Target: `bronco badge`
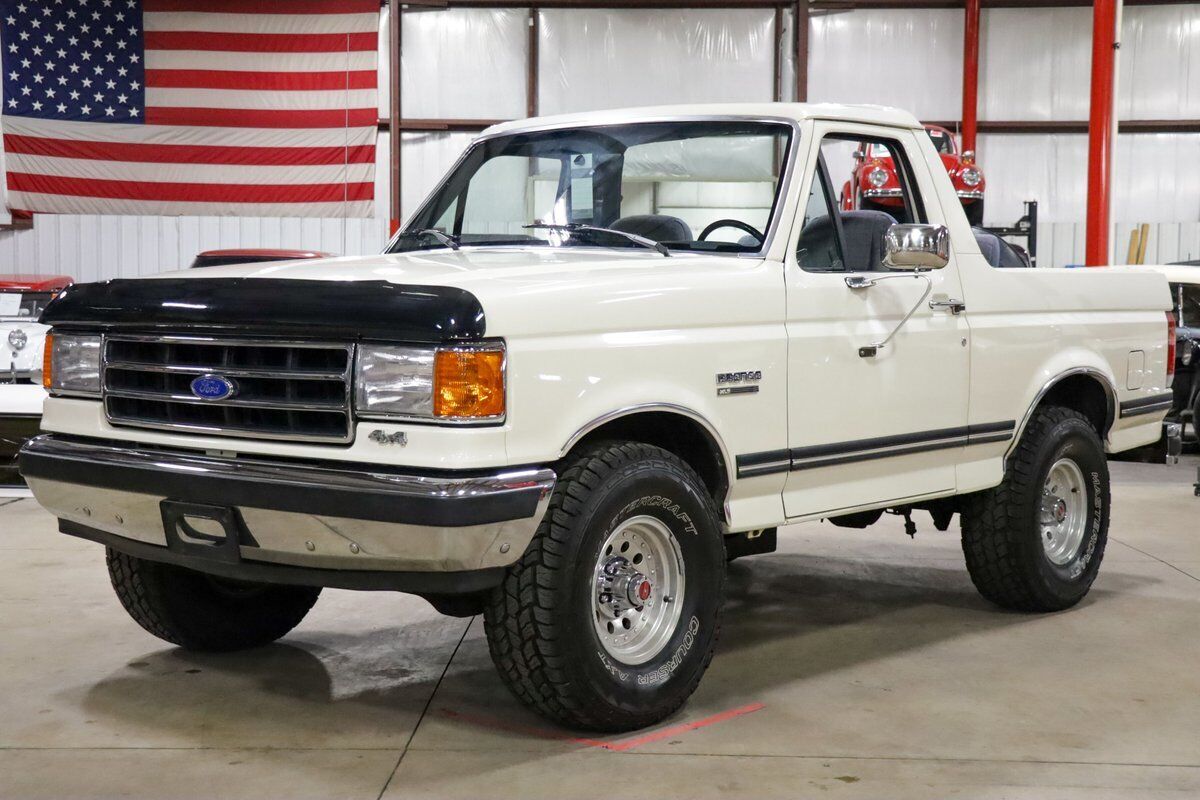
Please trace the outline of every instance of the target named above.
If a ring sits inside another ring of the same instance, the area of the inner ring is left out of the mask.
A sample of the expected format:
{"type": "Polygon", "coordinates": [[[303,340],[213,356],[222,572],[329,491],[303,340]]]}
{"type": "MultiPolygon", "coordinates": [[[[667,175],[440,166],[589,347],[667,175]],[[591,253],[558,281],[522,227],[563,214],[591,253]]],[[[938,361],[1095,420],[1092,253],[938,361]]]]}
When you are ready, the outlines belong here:
{"type": "Polygon", "coordinates": [[[718,396],[757,393],[760,387],[755,384],[762,379],[762,370],[757,370],[735,372],[717,373],[716,378],[718,386],[717,392],[718,396]]]}

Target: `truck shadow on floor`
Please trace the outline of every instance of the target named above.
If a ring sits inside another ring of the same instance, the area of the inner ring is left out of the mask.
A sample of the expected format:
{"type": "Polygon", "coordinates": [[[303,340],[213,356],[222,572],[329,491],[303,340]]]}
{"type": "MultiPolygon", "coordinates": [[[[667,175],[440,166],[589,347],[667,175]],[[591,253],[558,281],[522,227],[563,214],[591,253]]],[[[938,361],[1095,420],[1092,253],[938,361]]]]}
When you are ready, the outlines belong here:
{"type": "MultiPolygon", "coordinates": [[[[502,736],[509,746],[566,747],[537,734],[550,726],[511,697],[493,671],[479,619],[474,620],[444,677],[442,672],[468,620],[444,618],[352,635],[306,624],[280,643],[236,654],[195,654],[172,648],[147,653],[90,687],[82,701],[90,716],[156,729],[174,742],[180,738],[207,746],[401,747],[428,702],[430,712],[424,721],[436,743],[461,745],[463,739],[497,734],[451,717],[478,715],[511,723],[502,736]]],[[[966,637],[1002,634],[1004,629],[1035,623],[1047,617],[1004,612],[978,597],[961,563],[944,560],[900,563],[774,553],[730,565],[722,636],[713,662],[698,695],[708,713],[752,701],[777,688],[793,685],[802,693],[805,680],[966,637]]],[[[1118,566],[1107,570],[1099,585],[1072,614],[1131,591],[1153,579],[1121,572],[1118,566]]],[[[687,719],[687,707],[666,725],[687,719]]],[[[371,597],[362,597],[364,615],[371,597]]]]}

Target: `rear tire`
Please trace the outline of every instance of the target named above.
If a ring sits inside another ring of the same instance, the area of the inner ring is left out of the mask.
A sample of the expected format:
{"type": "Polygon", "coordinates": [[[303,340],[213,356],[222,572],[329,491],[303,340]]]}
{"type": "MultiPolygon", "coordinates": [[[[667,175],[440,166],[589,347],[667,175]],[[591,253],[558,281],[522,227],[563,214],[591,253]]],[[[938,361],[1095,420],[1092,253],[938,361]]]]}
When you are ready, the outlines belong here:
{"type": "Polygon", "coordinates": [[[997,488],[965,497],[961,512],[963,550],[968,570],[977,589],[986,598],[1003,608],[1031,612],[1059,611],[1075,605],[1087,594],[1098,572],[1106,544],[1109,518],[1110,490],[1107,462],[1098,434],[1087,419],[1077,411],[1054,405],[1036,409],[1011,457],[1003,482],[997,488]]]}
{"type": "Polygon", "coordinates": [[[623,731],[654,724],[677,710],[694,691],[711,660],[717,639],[724,593],[725,552],[714,503],[696,473],[673,454],[653,446],[629,442],[600,444],[575,457],[562,473],[538,532],[520,560],[511,567],[503,584],[492,593],[485,610],[485,628],[492,658],[504,682],[520,700],[546,717],[565,726],[604,731],[623,731]],[[646,594],[637,599],[642,579],[647,582],[646,594]]]}
{"type": "Polygon", "coordinates": [[[188,650],[201,651],[234,651],[263,645],[281,638],[302,621],[319,596],[321,588],[244,582],[221,579],[181,567],[140,559],[108,548],[107,563],[111,581],[118,598],[129,615],[148,632],[159,638],[188,650]]]}

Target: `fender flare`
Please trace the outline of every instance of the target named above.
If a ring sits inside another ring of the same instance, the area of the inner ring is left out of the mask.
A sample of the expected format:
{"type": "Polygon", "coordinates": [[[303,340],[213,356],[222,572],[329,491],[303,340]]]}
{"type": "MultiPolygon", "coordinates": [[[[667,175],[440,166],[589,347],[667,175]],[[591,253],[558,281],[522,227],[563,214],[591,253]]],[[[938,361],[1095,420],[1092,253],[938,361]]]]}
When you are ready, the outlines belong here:
{"type": "Polygon", "coordinates": [[[1005,455],[1006,460],[1017,446],[1024,431],[1036,410],[1051,390],[1065,379],[1078,375],[1084,375],[1097,379],[1104,390],[1107,401],[1107,413],[1104,428],[1100,433],[1102,440],[1106,440],[1115,422],[1119,401],[1116,387],[1111,377],[1102,370],[1092,367],[1075,367],[1059,373],[1046,382],[1035,396],[1015,430],[1014,436],[1005,455]]]}
{"type": "Polygon", "coordinates": [[[568,439],[559,452],[559,458],[563,458],[586,436],[606,424],[622,418],[648,412],[659,412],[672,413],[689,419],[699,424],[708,434],[715,444],[722,459],[728,482],[731,487],[736,479],[736,469],[725,442],[714,425],[700,413],[681,405],[670,403],[645,403],[625,407],[608,412],[593,419],[578,428],[568,439]]]}

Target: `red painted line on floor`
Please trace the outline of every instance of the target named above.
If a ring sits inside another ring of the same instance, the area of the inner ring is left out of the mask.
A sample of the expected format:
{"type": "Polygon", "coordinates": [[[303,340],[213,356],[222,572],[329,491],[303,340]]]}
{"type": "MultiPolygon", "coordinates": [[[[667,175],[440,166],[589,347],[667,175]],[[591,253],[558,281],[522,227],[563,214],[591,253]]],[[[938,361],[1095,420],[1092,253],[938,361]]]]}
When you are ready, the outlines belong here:
{"type": "Polygon", "coordinates": [[[555,731],[516,724],[490,717],[460,712],[444,708],[439,712],[447,718],[460,720],[483,727],[557,741],[604,749],[614,752],[625,752],[644,745],[710,726],[759,711],[765,707],[763,703],[753,703],[732,709],[695,721],[672,726],[631,739],[608,741],[577,737],[555,731]]]}
{"type": "Polygon", "coordinates": [[[765,707],[763,703],[753,703],[729,710],[695,721],[685,723],[649,733],[645,735],[634,739],[607,743],[602,746],[615,752],[623,752],[644,745],[694,730],[710,726],[735,718],[759,711],[765,707]]]}

